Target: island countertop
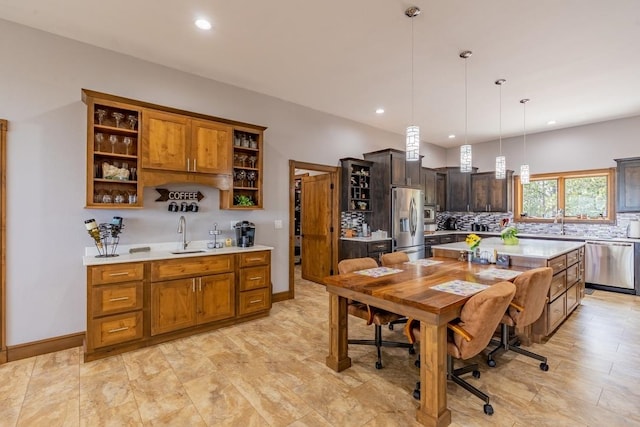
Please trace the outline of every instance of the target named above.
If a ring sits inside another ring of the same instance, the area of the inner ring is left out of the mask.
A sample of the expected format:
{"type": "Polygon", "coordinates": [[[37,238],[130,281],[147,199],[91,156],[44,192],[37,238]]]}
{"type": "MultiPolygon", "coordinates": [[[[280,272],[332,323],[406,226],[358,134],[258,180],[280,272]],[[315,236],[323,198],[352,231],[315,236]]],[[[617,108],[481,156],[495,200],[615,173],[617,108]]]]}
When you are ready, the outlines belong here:
{"type": "MultiPolygon", "coordinates": [[[[500,238],[496,237],[482,239],[479,246],[480,252],[487,251],[491,253],[495,251],[500,254],[530,258],[550,259],[577,249],[584,246],[584,242],[534,239],[520,239],[518,245],[505,245],[500,238]]],[[[464,251],[471,251],[465,242],[457,242],[447,244],[433,245],[431,250],[464,251]]]]}

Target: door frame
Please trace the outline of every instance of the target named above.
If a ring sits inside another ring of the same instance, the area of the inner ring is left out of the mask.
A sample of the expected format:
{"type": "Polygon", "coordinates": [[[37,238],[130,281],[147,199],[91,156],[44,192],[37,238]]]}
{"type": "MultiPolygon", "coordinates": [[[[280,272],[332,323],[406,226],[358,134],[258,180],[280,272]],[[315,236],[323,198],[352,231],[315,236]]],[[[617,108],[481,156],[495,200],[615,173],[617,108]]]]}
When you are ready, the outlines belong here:
{"type": "Polygon", "coordinates": [[[332,226],[334,231],[332,241],[332,260],[331,264],[334,271],[337,271],[338,255],[338,239],[340,227],[339,191],[340,187],[340,167],[298,161],[289,159],[289,164],[289,286],[287,294],[273,299],[276,300],[294,299],[295,295],[294,270],[295,262],[295,251],[294,247],[295,243],[294,227],[295,213],[295,169],[301,169],[328,173],[332,175],[331,179],[335,186],[332,192],[332,199],[333,213],[332,226]]]}
{"type": "Polygon", "coordinates": [[[6,135],[8,124],[7,120],[0,119],[0,364],[7,362],[6,331],[6,135]]]}

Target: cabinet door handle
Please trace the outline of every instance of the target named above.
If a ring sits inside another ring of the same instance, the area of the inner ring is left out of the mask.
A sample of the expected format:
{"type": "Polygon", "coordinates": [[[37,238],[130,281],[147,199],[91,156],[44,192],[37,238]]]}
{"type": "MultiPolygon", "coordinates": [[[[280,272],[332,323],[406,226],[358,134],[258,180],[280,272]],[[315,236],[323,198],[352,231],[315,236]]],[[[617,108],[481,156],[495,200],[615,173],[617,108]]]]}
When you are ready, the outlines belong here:
{"type": "Polygon", "coordinates": [[[130,298],[126,296],[123,297],[111,298],[110,297],[109,302],[124,301],[128,300],[130,298]]]}
{"type": "Polygon", "coordinates": [[[257,299],[259,300],[252,300],[248,303],[253,304],[262,302],[262,299],[257,299]]]}
{"type": "Polygon", "coordinates": [[[199,284],[198,283],[199,288],[199,292],[202,292],[202,278],[198,278],[199,284]]]}
{"type": "Polygon", "coordinates": [[[193,165],[193,171],[196,172],[197,170],[197,159],[194,158],[193,165]]]}
{"type": "Polygon", "coordinates": [[[262,279],[262,276],[256,276],[258,277],[253,277],[247,279],[249,280],[258,280],[262,279]]]}
{"type": "Polygon", "coordinates": [[[190,160],[191,159],[187,158],[187,171],[190,171],[190,160]]]}
{"type": "Polygon", "coordinates": [[[130,328],[128,327],[119,327],[121,328],[117,328],[109,330],[108,329],[108,333],[115,333],[128,330],[130,328]]]}
{"type": "Polygon", "coordinates": [[[192,292],[196,293],[195,292],[195,278],[193,278],[192,281],[192,292]]]}
{"type": "Polygon", "coordinates": [[[130,273],[128,272],[120,272],[116,273],[111,273],[109,274],[111,277],[120,276],[128,275],[130,273]]]}

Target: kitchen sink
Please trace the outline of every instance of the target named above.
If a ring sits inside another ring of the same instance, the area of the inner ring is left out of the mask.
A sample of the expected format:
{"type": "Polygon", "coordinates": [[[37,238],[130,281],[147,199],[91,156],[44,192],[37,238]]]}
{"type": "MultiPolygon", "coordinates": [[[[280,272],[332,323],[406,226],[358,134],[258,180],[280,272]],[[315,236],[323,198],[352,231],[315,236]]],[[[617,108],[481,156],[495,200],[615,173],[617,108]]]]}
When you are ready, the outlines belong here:
{"type": "Polygon", "coordinates": [[[172,251],[171,254],[187,254],[198,253],[202,253],[207,252],[204,250],[184,250],[180,251],[172,251]]]}

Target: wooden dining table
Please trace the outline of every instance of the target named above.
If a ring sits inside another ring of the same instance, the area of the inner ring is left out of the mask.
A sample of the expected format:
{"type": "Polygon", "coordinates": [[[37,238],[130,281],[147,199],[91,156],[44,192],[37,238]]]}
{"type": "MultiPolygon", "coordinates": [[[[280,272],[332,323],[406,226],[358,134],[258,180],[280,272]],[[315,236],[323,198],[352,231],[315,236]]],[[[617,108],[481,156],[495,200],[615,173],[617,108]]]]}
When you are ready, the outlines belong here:
{"type": "MultiPolygon", "coordinates": [[[[432,289],[437,285],[457,280],[488,285],[492,285],[505,279],[486,274],[488,269],[496,269],[496,265],[481,265],[449,258],[427,258],[435,264],[426,266],[414,263],[406,263],[388,266],[399,271],[377,277],[356,272],[326,277],[323,281],[329,294],[329,354],[326,360],[326,365],[339,373],[352,365],[348,352],[348,322],[347,301],[351,299],[420,321],[420,405],[415,418],[423,425],[440,427],[450,425],[451,413],[447,406],[446,384],[447,380],[446,366],[447,360],[447,323],[457,318],[463,305],[470,297],[432,289]]],[[[521,267],[511,267],[512,270],[527,270],[521,267]]]]}

